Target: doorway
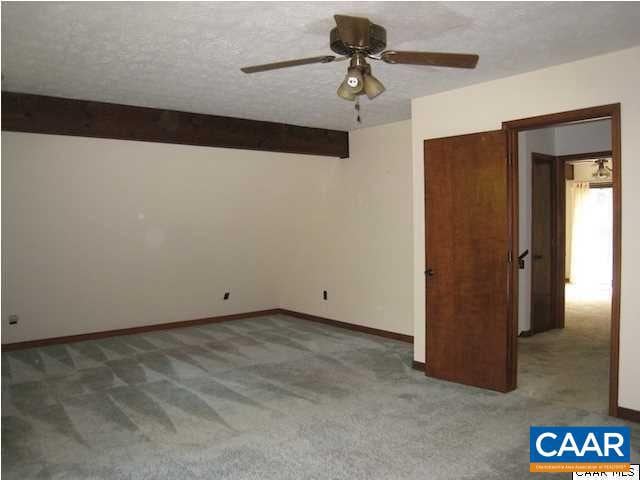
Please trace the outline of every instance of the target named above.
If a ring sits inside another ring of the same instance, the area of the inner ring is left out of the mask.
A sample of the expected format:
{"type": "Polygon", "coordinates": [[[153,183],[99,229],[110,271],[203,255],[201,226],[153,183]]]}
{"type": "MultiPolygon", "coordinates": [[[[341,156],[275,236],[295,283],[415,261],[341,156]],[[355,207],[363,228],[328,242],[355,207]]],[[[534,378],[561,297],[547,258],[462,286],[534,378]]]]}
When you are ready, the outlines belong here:
{"type": "Polygon", "coordinates": [[[584,160],[572,160],[566,163],[568,176],[565,180],[566,200],[564,214],[564,220],[566,227],[565,246],[565,284],[575,286],[574,291],[587,293],[591,290],[595,293],[610,290],[612,281],[613,241],[613,188],[609,177],[612,167],[610,152],[600,155],[586,154],[584,160]]]}
{"type": "Polygon", "coordinates": [[[538,132],[536,146],[527,145],[531,175],[529,192],[520,180],[519,204],[514,206],[514,217],[519,223],[519,239],[514,243],[521,249],[529,247],[528,271],[519,270],[519,286],[518,318],[513,320],[520,335],[514,346],[519,375],[518,388],[528,392],[594,411],[605,411],[617,417],[620,262],[620,139],[619,104],[503,123],[509,136],[513,175],[522,178],[523,159],[522,134],[538,132]],[[557,138],[558,128],[589,129],[608,122],[607,145],[595,149],[589,142],[594,142],[594,135],[582,135],[582,145],[573,143],[573,151],[544,150],[547,144],[539,141],[541,130],[554,130],[557,138]],[[531,199],[530,231],[523,227],[522,202],[528,194],[531,199]],[[593,177],[598,168],[597,160],[607,168],[602,178],[593,177]],[[522,304],[522,299],[529,294],[529,312],[522,304]]]}
{"type": "MultiPolygon", "coordinates": [[[[520,388],[528,395],[603,414],[607,412],[607,386],[611,303],[613,210],[611,178],[611,120],[573,123],[520,133],[518,138],[530,148],[547,147],[561,156],[532,152],[529,165],[526,157],[520,159],[520,171],[531,174],[530,239],[522,238],[521,244],[528,245],[532,252],[530,259],[530,327],[527,331],[522,318],[519,324],[523,337],[519,339],[520,388]],[[586,152],[594,148],[607,150],[602,152],[586,152]],[[546,145],[539,142],[541,138],[551,139],[546,145]]],[[[519,222],[528,222],[527,201],[522,201],[519,222]]],[[[528,300],[522,295],[521,302],[528,300]]]]}
{"type": "MultiPolygon", "coordinates": [[[[519,297],[531,294],[530,268],[525,276],[519,268],[521,262],[528,264],[520,239],[529,239],[530,222],[519,222],[522,190],[531,191],[531,181],[520,186],[519,167],[519,133],[565,124],[606,119],[610,120],[611,158],[615,167],[611,175],[613,240],[612,257],[613,264],[609,347],[608,410],[613,417],[625,412],[618,408],[619,305],[620,291],[620,104],[602,106],[505,122],[500,130],[429,139],[424,141],[425,205],[425,243],[426,311],[425,374],[432,377],[504,392],[514,390],[518,385],[518,333],[523,331],[519,324],[519,319],[527,322],[530,335],[531,302],[519,302],[519,297]]],[[[546,290],[540,289],[536,315],[553,317],[544,329],[558,331],[564,324],[564,243],[557,240],[565,236],[565,225],[553,214],[553,223],[537,241],[545,243],[550,252],[547,266],[542,268],[540,276],[550,278],[546,290]]],[[[548,212],[565,202],[566,194],[557,181],[554,188],[547,187],[547,207],[548,212]]],[[[538,172],[539,184],[544,185],[543,178],[564,178],[556,160],[554,166],[538,172]]],[[[555,156],[554,152],[537,151],[555,156]]]]}

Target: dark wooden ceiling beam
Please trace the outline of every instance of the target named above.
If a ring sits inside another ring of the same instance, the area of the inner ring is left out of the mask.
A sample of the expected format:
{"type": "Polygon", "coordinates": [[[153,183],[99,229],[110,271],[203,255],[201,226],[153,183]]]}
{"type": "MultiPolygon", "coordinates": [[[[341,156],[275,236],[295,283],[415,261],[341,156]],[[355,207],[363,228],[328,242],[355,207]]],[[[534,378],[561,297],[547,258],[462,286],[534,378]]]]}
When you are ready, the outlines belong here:
{"type": "Polygon", "coordinates": [[[348,132],[237,118],[81,100],[2,91],[2,130],[10,131],[116,139],[278,152],[327,156],[345,158],[349,156],[348,132]]]}

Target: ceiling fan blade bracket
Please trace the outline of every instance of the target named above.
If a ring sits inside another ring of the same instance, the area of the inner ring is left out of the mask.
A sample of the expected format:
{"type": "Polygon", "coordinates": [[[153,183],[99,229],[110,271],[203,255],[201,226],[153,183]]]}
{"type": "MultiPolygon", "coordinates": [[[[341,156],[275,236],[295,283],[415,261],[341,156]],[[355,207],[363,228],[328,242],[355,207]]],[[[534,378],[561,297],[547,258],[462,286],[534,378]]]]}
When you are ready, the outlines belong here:
{"type": "Polygon", "coordinates": [[[391,64],[393,64],[398,63],[394,60],[393,56],[397,53],[394,51],[385,51],[380,55],[379,60],[381,60],[385,62],[391,64]]]}

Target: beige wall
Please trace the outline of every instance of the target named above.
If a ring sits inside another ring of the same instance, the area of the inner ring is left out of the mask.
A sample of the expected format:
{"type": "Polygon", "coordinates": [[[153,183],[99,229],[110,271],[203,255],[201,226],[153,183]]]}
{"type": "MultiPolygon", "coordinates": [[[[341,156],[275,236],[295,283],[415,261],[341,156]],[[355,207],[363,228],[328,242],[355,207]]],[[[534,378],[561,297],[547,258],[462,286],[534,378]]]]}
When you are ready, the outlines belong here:
{"type": "Polygon", "coordinates": [[[409,121],[352,133],[352,158],[345,159],[113,140],[2,132],[2,343],[13,342],[273,308],[280,306],[408,334],[412,333],[411,234],[411,139],[409,121]],[[20,315],[18,326],[8,326],[8,314],[20,315]],[[329,301],[321,302],[322,289],[329,290],[329,301]],[[221,300],[225,291],[232,292],[229,301],[221,300]]]}
{"type": "Polygon", "coordinates": [[[277,307],[277,277],[278,225],[271,219],[281,203],[289,181],[280,174],[293,162],[318,162],[325,159],[289,155],[113,140],[2,132],[2,234],[3,275],[2,282],[3,343],[159,323],[277,307]],[[9,327],[6,317],[13,312],[21,317],[18,325],[9,327]],[[230,300],[222,301],[224,291],[231,291],[230,300]]]}
{"type": "Polygon", "coordinates": [[[288,308],[333,319],[413,335],[412,287],[412,258],[411,133],[410,120],[381,126],[356,130],[350,133],[350,160],[318,162],[301,167],[291,200],[293,209],[288,211],[291,219],[286,237],[288,257],[280,304],[288,308]],[[328,301],[322,299],[322,290],[328,290],[328,301]]]}
{"type": "Polygon", "coordinates": [[[640,84],[640,46],[630,49],[451,91],[412,100],[413,160],[414,282],[414,314],[415,360],[424,361],[425,345],[424,264],[423,139],[498,129],[503,121],[617,102],[622,104],[622,192],[622,268],[620,370],[619,402],[622,407],[640,409],[640,350],[636,347],[640,341],[640,297],[636,292],[640,279],[640,223],[636,221],[640,197],[634,185],[640,180],[640,136],[636,134],[640,126],[640,96],[637,89],[640,84]]]}

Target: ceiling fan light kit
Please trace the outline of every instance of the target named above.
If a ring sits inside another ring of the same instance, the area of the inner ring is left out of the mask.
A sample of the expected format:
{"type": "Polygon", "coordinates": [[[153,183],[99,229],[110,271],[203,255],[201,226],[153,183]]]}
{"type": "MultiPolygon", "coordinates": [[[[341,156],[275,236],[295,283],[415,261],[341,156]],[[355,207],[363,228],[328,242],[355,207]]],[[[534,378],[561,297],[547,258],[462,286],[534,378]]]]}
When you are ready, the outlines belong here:
{"type": "Polygon", "coordinates": [[[607,159],[603,158],[595,161],[596,171],[591,175],[595,178],[600,179],[607,179],[611,177],[612,169],[606,165],[607,159]]]}
{"type": "Polygon", "coordinates": [[[373,23],[366,18],[341,15],[333,15],[337,26],[330,31],[330,49],[342,58],[329,55],[279,62],[242,68],[243,72],[248,74],[277,69],[317,63],[326,63],[349,59],[350,63],[345,78],[336,91],[340,98],[350,101],[356,100],[358,96],[365,94],[371,101],[385,91],[384,85],[372,75],[367,59],[393,64],[401,64],[472,69],[476,67],[479,57],[473,54],[443,53],[437,52],[386,51],[386,31],[384,27],[373,23]]]}
{"type": "Polygon", "coordinates": [[[340,84],[337,91],[337,95],[341,98],[350,101],[355,101],[356,97],[356,94],[352,92],[352,90],[348,83],[348,78],[344,78],[346,79],[340,84]]]}
{"type": "Polygon", "coordinates": [[[365,74],[363,82],[363,89],[368,98],[372,100],[385,91],[384,85],[376,78],[370,74],[365,74]]]}
{"type": "Polygon", "coordinates": [[[355,53],[351,58],[351,62],[344,80],[339,87],[337,91],[338,96],[346,100],[352,101],[356,100],[356,96],[366,94],[369,99],[373,99],[383,92],[385,88],[380,81],[375,78],[371,73],[371,67],[366,61],[364,54],[360,53],[355,53]]]}

